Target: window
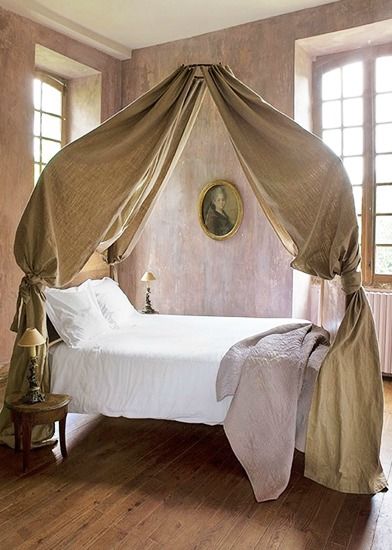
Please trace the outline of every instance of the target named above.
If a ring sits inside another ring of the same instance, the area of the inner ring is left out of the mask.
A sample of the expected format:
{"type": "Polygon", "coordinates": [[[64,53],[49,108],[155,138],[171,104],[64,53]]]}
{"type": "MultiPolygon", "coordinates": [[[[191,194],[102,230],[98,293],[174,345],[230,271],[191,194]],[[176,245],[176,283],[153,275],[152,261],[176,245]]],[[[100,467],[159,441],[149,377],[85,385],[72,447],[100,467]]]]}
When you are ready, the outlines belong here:
{"type": "Polygon", "coordinates": [[[37,73],[34,82],[34,182],[36,183],[43,169],[49,161],[61,148],[64,143],[64,97],[65,83],[51,76],[41,73],[37,73]]]}
{"type": "Polygon", "coordinates": [[[320,57],[314,63],[314,130],[335,153],[341,157],[352,184],[360,232],[362,255],[362,271],[365,284],[392,283],[392,45],[384,45],[351,52],[320,57]]]}

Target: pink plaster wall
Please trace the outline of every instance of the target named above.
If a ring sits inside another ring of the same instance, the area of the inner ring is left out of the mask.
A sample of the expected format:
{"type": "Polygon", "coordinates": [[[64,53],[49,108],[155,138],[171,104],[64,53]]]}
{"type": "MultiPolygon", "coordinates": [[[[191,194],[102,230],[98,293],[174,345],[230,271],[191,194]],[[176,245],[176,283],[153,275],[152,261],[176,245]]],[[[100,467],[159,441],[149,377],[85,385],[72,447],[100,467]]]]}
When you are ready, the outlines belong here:
{"type": "Polygon", "coordinates": [[[33,188],[32,130],[33,126],[32,83],[35,61],[35,47],[37,43],[100,71],[102,78],[101,114],[102,120],[116,112],[121,105],[121,64],[118,60],[56,32],[0,8],[0,72],[1,76],[0,95],[0,163],[1,169],[0,194],[0,363],[9,361],[14,337],[9,329],[15,310],[18,287],[22,273],[16,265],[13,255],[13,246],[16,227],[33,188]]]}
{"type": "Polygon", "coordinates": [[[74,141],[100,124],[101,120],[101,96],[102,80],[100,74],[70,79],[67,84],[67,142],[74,141]]]}
{"type": "MultiPolygon", "coordinates": [[[[138,308],[142,307],[144,290],[139,280],[146,268],[153,270],[158,279],[153,288],[153,304],[164,313],[223,315],[291,316],[293,284],[288,255],[282,247],[255,201],[233,151],[227,134],[212,101],[207,97],[185,150],[132,255],[119,269],[120,283],[138,308]],[[211,241],[199,227],[197,212],[198,196],[204,185],[215,178],[223,178],[237,184],[244,201],[244,221],[237,235],[231,239],[223,242],[211,241]]],[[[134,51],[131,60],[123,62],[123,106],[157,83],[182,63],[223,63],[229,65],[237,76],[275,106],[291,117],[294,113],[295,40],[374,22],[392,17],[392,2],[384,0],[343,0],[339,2],[170,43],[134,51]]]]}

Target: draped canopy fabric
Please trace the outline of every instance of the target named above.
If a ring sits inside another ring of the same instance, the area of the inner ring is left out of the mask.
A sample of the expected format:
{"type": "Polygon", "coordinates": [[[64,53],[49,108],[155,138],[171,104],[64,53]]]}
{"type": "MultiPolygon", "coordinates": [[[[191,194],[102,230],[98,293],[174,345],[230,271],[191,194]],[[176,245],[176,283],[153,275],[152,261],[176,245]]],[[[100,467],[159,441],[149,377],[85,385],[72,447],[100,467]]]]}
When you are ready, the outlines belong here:
{"type": "MultiPolygon", "coordinates": [[[[26,208],[16,234],[15,258],[26,275],[22,281],[13,328],[17,333],[16,343],[27,326],[35,327],[46,336],[44,285],[62,287],[76,275],[96,249],[104,253],[109,263],[120,262],[131,252],[164,185],[167,181],[184,146],[198,112],[207,86],[223,119],[240,162],[261,207],[286,248],[293,256],[292,267],[327,280],[341,275],[343,289],[349,297],[346,313],[335,340],[323,364],[312,403],[307,437],[305,475],[331,488],[346,492],[373,493],[385,488],[386,482],[379,460],[383,412],[383,398],[376,337],[371,312],[361,285],[360,273],[356,271],[360,260],[357,225],[351,186],[340,160],[317,138],[265,102],[222,65],[200,66],[202,77],[198,76],[198,66],[182,66],[164,81],[93,131],[61,150],[45,168],[26,208]]],[[[14,345],[7,393],[23,389],[25,382],[26,358],[22,349],[14,345]]],[[[3,409],[0,418],[0,437],[3,442],[11,443],[12,430],[8,413],[3,409]]],[[[42,428],[33,435],[38,441],[50,435],[48,428],[42,428]]],[[[49,376],[46,363],[43,367],[43,386],[48,390],[49,376]]]]}

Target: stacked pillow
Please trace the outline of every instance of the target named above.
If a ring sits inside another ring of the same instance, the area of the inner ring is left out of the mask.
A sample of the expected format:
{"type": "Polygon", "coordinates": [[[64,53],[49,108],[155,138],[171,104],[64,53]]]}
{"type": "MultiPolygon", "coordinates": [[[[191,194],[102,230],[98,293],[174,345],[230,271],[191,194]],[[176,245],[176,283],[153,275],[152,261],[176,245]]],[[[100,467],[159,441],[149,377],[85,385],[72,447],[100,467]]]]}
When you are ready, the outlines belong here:
{"type": "Polygon", "coordinates": [[[77,348],[100,335],[114,329],[124,328],[134,323],[137,313],[126,296],[112,279],[105,278],[100,280],[88,280],[80,286],[66,289],[59,289],[49,288],[45,290],[47,311],[49,318],[60,337],[71,347],[77,348]]]}
{"type": "Polygon", "coordinates": [[[102,314],[113,329],[123,328],[135,322],[135,317],[138,313],[130,302],[128,298],[113,279],[107,278],[97,280],[89,280],[88,282],[95,295],[102,314]]]}

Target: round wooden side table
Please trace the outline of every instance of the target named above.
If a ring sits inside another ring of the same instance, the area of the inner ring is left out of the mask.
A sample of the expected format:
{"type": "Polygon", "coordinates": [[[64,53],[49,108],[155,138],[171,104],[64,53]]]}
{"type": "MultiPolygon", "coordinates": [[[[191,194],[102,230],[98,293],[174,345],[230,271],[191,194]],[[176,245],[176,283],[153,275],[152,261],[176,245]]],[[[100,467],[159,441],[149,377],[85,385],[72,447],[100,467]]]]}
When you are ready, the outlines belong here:
{"type": "Polygon", "coordinates": [[[59,421],[60,447],[63,458],[67,458],[65,430],[66,422],[66,418],[68,411],[68,405],[71,400],[70,396],[66,395],[46,393],[44,402],[32,404],[27,404],[22,402],[23,393],[14,393],[7,397],[5,401],[6,407],[11,410],[11,415],[14,426],[15,438],[15,452],[20,451],[20,439],[22,433],[23,443],[23,473],[28,469],[29,461],[29,454],[31,446],[31,435],[33,426],[37,425],[48,424],[59,421]]]}

